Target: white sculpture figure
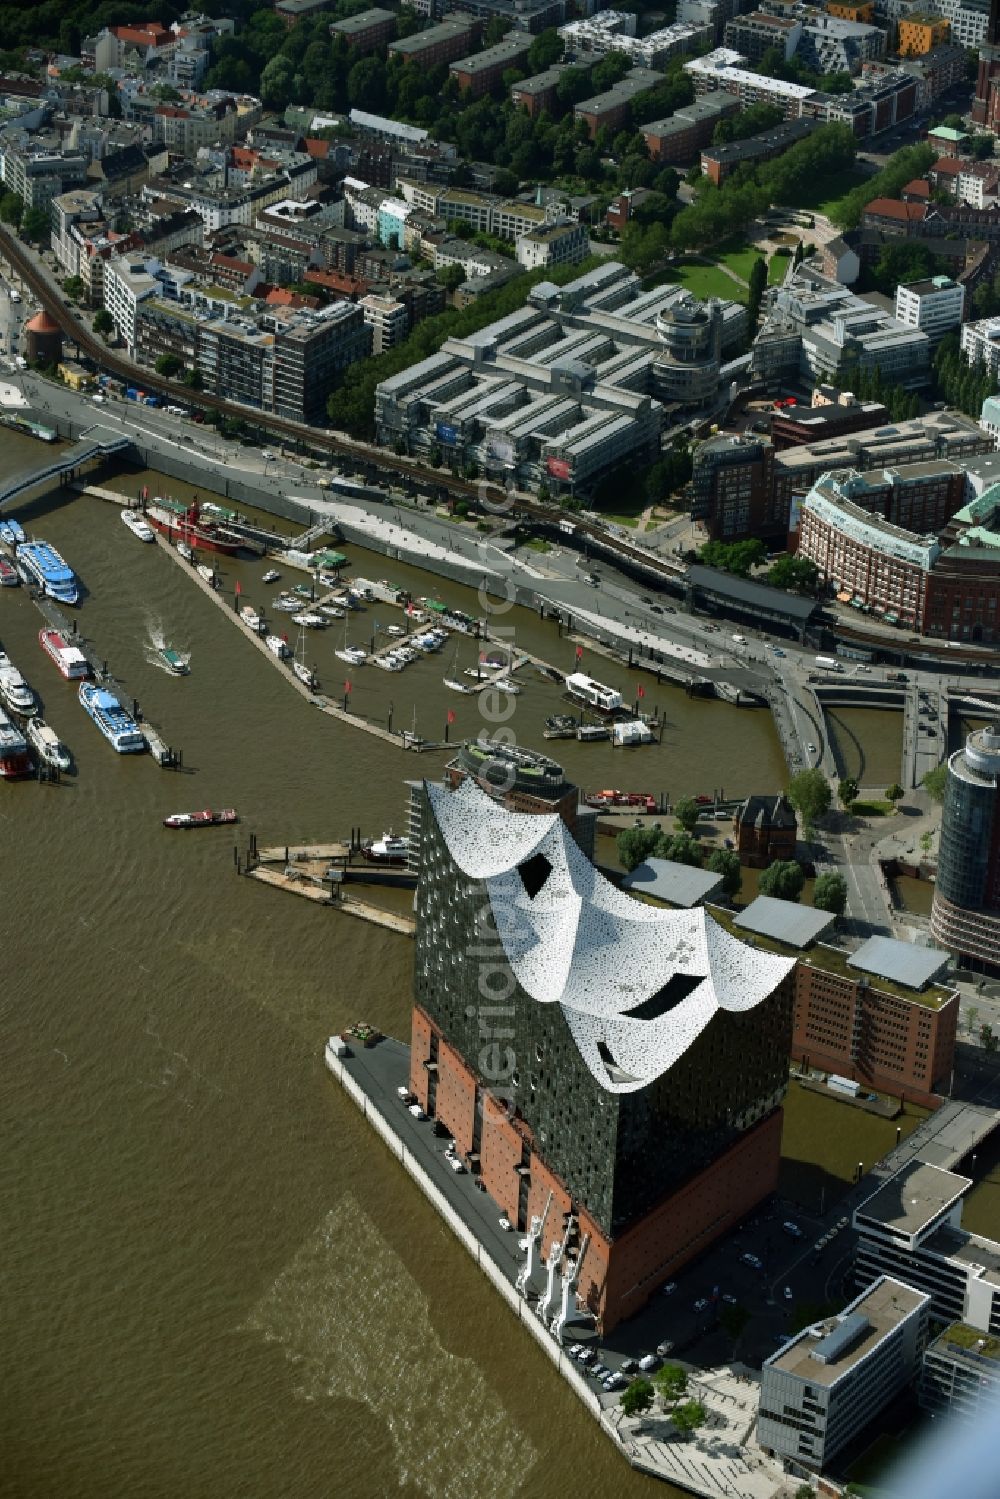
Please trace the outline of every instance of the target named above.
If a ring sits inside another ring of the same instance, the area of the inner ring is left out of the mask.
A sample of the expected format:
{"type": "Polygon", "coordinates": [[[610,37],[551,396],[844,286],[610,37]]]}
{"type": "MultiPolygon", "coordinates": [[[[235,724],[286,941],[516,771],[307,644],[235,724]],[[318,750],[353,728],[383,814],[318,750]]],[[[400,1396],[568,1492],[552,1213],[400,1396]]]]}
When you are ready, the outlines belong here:
{"type": "Polygon", "coordinates": [[[583,1262],[590,1240],[590,1234],[585,1234],[576,1262],[569,1262],[563,1272],[562,1281],[562,1293],[560,1309],[553,1321],[550,1329],[554,1338],[561,1343],[564,1327],[570,1315],[571,1300],[575,1295],[583,1262]]]}
{"type": "Polygon", "coordinates": [[[531,1279],[535,1266],[535,1253],[541,1239],[553,1198],[553,1192],[550,1191],[546,1205],[541,1217],[534,1215],[531,1220],[527,1238],[527,1258],[517,1277],[516,1288],[519,1294],[526,1298],[531,1279]]]}

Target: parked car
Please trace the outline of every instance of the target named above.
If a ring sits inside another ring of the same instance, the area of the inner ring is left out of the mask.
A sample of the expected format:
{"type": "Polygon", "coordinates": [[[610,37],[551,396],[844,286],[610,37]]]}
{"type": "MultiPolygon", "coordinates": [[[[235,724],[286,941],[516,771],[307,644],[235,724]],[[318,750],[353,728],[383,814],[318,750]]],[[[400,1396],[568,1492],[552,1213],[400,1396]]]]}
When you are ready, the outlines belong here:
{"type": "Polygon", "coordinates": [[[639,1369],[646,1373],[655,1371],[660,1366],[660,1358],[655,1354],[648,1354],[639,1359],[639,1369]]]}
{"type": "Polygon", "coordinates": [[[619,1367],[623,1374],[630,1375],[635,1374],[638,1370],[640,1366],[638,1361],[633,1358],[626,1358],[619,1367]]]}
{"type": "Polygon", "coordinates": [[[673,1351],[674,1345],[672,1340],[665,1340],[658,1345],[656,1350],[658,1357],[665,1358],[673,1351]]]}
{"type": "Polygon", "coordinates": [[[793,1300],[793,1292],[790,1286],[786,1285],[783,1292],[784,1298],[787,1302],[793,1300]]]}
{"type": "Polygon", "coordinates": [[[414,1118],[419,1121],[426,1121],[428,1116],[419,1103],[414,1103],[409,1106],[409,1111],[414,1118]]]}
{"type": "Polygon", "coordinates": [[[793,1221],[789,1220],[782,1223],[782,1229],[786,1234],[795,1239],[801,1239],[803,1236],[803,1232],[799,1226],[793,1221]]]}
{"type": "Polygon", "coordinates": [[[777,657],[781,658],[785,657],[786,654],[783,649],[776,646],[772,648],[772,654],[777,657]]]}
{"type": "Polygon", "coordinates": [[[663,607],[657,604],[652,604],[649,606],[652,612],[663,615],[664,611],[663,607]]]}
{"type": "Polygon", "coordinates": [[[709,1303],[707,1298],[702,1297],[696,1300],[692,1309],[697,1313],[701,1313],[708,1309],[709,1303]]]}
{"type": "Polygon", "coordinates": [[[662,1288],[662,1294],[667,1295],[673,1294],[677,1288],[677,1283],[674,1281],[668,1281],[662,1288]]]}
{"type": "Polygon", "coordinates": [[[721,1298],[723,1302],[729,1305],[737,1305],[737,1298],[730,1293],[723,1293],[721,1298]]]}
{"type": "Polygon", "coordinates": [[[740,1259],[742,1263],[754,1269],[761,1270],[763,1267],[762,1261],[753,1253],[748,1251],[741,1254],[740,1259]]]}

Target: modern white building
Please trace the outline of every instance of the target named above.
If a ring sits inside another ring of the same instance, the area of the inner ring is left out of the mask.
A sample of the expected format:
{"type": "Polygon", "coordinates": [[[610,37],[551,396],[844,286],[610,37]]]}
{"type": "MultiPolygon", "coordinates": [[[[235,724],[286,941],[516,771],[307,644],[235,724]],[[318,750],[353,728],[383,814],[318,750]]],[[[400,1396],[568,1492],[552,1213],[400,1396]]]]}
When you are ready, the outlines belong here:
{"type": "Polygon", "coordinates": [[[409,315],[405,304],[390,296],[372,293],[359,300],[365,325],[372,330],[372,354],[378,355],[400,344],[405,338],[409,330],[409,315]]]}
{"type": "Polygon", "coordinates": [[[888,1276],[881,1276],[838,1315],[804,1329],[764,1363],[761,1376],[757,1437],[762,1448],[805,1469],[818,1473],[915,1377],[926,1341],[930,1295],[888,1276]]]}
{"type": "Polygon", "coordinates": [[[529,271],[548,266],[566,264],[578,264],[586,258],[589,245],[589,232],[586,225],[569,219],[543,224],[519,237],[516,242],[516,257],[520,265],[529,271]]]}
{"type": "Polygon", "coordinates": [[[113,320],[116,332],[125,341],[130,356],[134,356],[136,344],[136,320],[137,308],[140,303],[162,293],[163,287],[154,273],[159,264],[140,254],[129,256],[112,256],[105,263],[103,285],[104,305],[113,320]]]}
{"type": "Polygon", "coordinates": [[[981,363],[992,376],[1000,373],[1000,317],[993,317],[974,322],[966,323],[962,329],[961,345],[963,355],[970,367],[981,363]]]}
{"type": "Polygon", "coordinates": [[[896,321],[908,327],[922,330],[934,344],[949,332],[961,326],[964,314],[965,288],[948,276],[940,275],[907,284],[897,285],[895,313],[896,321]]]}
{"type": "Polygon", "coordinates": [[[972,1184],[970,1179],[920,1161],[912,1161],[854,1210],[853,1224],[857,1237],[856,1272],[860,1282],[872,1281],[883,1275],[894,1275],[931,1296],[931,1315],[938,1321],[961,1322],[995,1336],[1000,1334],[1000,1244],[965,1231],[961,1225],[963,1199],[972,1184]]]}

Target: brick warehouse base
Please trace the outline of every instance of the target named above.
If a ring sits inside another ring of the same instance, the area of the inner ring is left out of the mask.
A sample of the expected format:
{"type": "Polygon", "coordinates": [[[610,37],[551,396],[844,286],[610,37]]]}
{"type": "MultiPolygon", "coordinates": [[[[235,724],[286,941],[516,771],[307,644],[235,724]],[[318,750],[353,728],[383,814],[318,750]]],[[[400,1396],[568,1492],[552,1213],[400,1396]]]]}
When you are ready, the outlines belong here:
{"type": "Polygon", "coordinates": [[[443,1124],[455,1140],[457,1151],[478,1175],[491,1198],[521,1232],[535,1215],[541,1215],[552,1192],[552,1203],[546,1233],[546,1247],[570,1210],[578,1215],[580,1235],[591,1235],[578,1286],[579,1297],[595,1313],[599,1329],[606,1335],[622,1320],[635,1314],[663,1283],[725,1233],[777,1188],[783,1115],[779,1107],[703,1170],[667,1197],[625,1232],[610,1240],[538,1155],[536,1144],[523,1120],[510,1117],[502,1103],[481,1087],[474,1073],[439,1035],[425,1012],[418,1005],[413,1012],[410,1088],[427,1112],[443,1124]],[[530,1163],[530,1187],[524,1199],[519,1168],[527,1156],[530,1163]]]}

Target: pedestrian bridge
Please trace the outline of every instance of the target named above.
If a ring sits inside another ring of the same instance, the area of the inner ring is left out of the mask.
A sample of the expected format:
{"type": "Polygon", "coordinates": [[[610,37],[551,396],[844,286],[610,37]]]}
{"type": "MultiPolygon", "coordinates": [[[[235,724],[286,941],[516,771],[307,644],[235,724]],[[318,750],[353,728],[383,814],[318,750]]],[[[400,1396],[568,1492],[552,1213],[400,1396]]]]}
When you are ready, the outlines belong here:
{"type": "Polygon", "coordinates": [[[124,450],[130,446],[130,438],[104,428],[92,428],[88,435],[50,461],[36,469],[14,477],[0,485],[0,511],[28,491],[48,482],[74,476],[85,464],[124,450]]]}

